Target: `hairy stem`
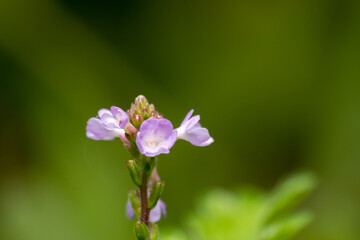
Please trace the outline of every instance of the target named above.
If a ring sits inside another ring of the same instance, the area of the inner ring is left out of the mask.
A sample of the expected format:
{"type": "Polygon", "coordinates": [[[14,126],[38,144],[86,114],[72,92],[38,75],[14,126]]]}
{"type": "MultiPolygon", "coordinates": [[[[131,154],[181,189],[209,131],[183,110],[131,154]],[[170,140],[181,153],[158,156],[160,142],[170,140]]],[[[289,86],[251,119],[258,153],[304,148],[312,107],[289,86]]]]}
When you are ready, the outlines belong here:
{"type": "Polygon", "coordinates": [[[148,179],[147,174],[143,173],[142,180],[142,184],[140,188],[140,194],[141,206],[141,210],[140,219],[141,223],[145,223],[148,227],[149,223],[149,216],[150,210],[148,207],[148,189],[147,191],[148,185],[148,179]]]}

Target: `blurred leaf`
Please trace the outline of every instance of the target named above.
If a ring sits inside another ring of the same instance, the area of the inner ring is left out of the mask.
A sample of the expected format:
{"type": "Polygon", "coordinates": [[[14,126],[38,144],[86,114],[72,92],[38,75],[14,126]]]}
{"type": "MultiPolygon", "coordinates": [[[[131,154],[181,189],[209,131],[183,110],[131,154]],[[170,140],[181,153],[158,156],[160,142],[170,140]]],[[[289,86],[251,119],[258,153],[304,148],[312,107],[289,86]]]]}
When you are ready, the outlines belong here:
{"type": "Polygon", "coordinates": [[[203,197],[197,204],[195,213],[191,214],[187,221],[188,227],[187,231],[188,237],[183,233],[179,234],[179,231],[167,232],[161,239],[165,240],[174,239],[219,240],[223,239],[236,240],[284,240],[289,239],[294,236],[311,221],[311,213],[303,211],[293,214],[290,211],[300,204],[301,200],[311,192],[315,185],[315,179],[313,175],[309,173],[303,173],[292,176],[278,185],[271,194],[267,194],[261,191],[252,189],[245,189],[240,191],[236,194],[228,191],[220,190],[214,190],[203,197]]]}
{"type": "Polygon", "coordinates": [[[260,234],[260,240],[280,240],[289,239],[292,237],[305,227],[311,220],[311,214],[307,212],[300,212],[282,220],[271,224],[264,228],[260,234]]]}
{"type": "Polygon", "coordinates": [[[267,206],[268,211],[267,217],[267,221],[269,221],[277,216],[284,214],[289,211],[290,211],[298,205],[314,188],[316,183],[315,177],[310,173],[302,173],[293,176],[281,183],[275,188],[268,201],[267,206]]]}
{"type": "Polygon", "coordinates": [[[186,236],[186,234],[180,230],[176,230],[172,229],[173,230],[169,230],[161,231],[160,239],[173,240],[186,240],[190,239],[186,236]]]}

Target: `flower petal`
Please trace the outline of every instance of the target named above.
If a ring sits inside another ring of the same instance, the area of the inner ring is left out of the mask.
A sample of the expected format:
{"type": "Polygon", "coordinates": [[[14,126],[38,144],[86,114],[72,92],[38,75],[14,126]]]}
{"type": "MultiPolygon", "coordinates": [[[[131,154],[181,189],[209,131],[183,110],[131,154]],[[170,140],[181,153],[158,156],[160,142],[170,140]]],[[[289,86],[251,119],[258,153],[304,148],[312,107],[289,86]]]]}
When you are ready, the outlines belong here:
{"type": "Polygon", "coordinates": [[[119,125],[118,126],[123,129],[129,121],[129,118],[125,111],[122,110],[122,109],[115,106],[112,106],[110,109],[111,112],[114,118],[118,120],[119,125]]]}
{"type": "Polygon", "coordinates": [[[191,130],[187,131],[186,132],[186,133],[182,135],[182,139],[183,139],[190,142],[192,144],[196,146],[206,146],[210,144],[214,141],[209,134],[208,130],[205,128],[192,128],[191,130]]]}
{"type": "Polygon", "coordinates": [[[136,143],[141,153],[147,156],[152,157],[156,156],[163,153],[169,153],[170,148],[174,145],[177,137],[177,132],[173,130],[173,126],[169,120],[165,119],[149,119],[144,121],[140,127],[140,131],[137,133],[136,143]]]}
{"type": "Polygon", "coordinates": [[[167,154],[171,148],[172,148],[175,143],[177,139],[177,131],[173,130],[171,134],[170,135],[166,137],[166,139],[161,142],[161,146],[162,148],[167,150],[167,154]]]}
{"type": "Polygon", "coordinates": [[[187,114],[181,124],[182,125],[186,123],[190,118],[192,115],[194,111],[194,109],[191,109],[187,114]]]}
{"type": "Polygon", "coordinates": [[[111,113],[110,114],[105,112],[106,113],[103,113],[100,117],[101,120],[105,127],[109,129],[114,129],[119,128],[119,120],[115,119],[111,113]]]}
{"type": "Polygon", "coordinates": [[[200,115],[197,115],[193,117],[184,124],[186,130],[188,130],[197,125],[200,120],[200,115]]]}
{"type": "Polygon", "coordinates": [[[135,213],[131,204],[129,200],[128,199],[126,206],[126,215],[129,219],[133,219],[135,217],[135,213]]]}
{"type": "Polygon", "coordinates": [[[112,115],[111,111],[107,109],[103,108],[104,109],[100,109],[98,112],[98,116],[101,118],[102,115],[106,113],[112,115]]]}
{"type": "Polygon", "coordinates": [[[204,142],[198,146],[207,146],[214,142],[214,140],[211,136],[206,142],[204,142]]]}
{"type": "Polygon", "coordinates": [[[110,130],[105,127],[100,119],[96,118],[90,118],[87,123],[86,130],[86,136],[89,138],[96,140],[112,140],[116,137],[120,136],[121,132],[121,130],[119,129],[114,130],[110,130]]]}
{"type": "MultiPolygon", "coordinates": [[[[163,214],[164,205],[165,205],[163,201],[159,199],[157,205],[150,211],[149,220],[151,222],[158,222],[161,218],[162,212],[163,214]]],[[[166,210],[165,213],[166,215],[166,210]]],[[[166,209],[166,206],[165,207],[166,209]]]]}
{"type": "Polygon", "coordinates": [[[164,217],[167,217],[166,204],[160,199],[159,198],[160,205],[161,203],[160,209],[161,207],[161,212],[164,217]]]}

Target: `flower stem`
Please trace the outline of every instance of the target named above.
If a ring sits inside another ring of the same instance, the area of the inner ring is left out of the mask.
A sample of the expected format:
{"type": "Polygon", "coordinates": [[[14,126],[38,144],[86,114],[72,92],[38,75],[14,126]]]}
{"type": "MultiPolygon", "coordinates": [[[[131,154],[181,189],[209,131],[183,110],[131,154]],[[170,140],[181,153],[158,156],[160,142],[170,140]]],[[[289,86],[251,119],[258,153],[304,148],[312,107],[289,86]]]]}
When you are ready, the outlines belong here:
{"type": "Polygon", "coordinates": [[[143,173],[142,180],[142,184],[140,188],[140,192],[141,210],[140,219],[141,223],[145,223],[148,227],[149,223],[149,216],[150,210],[148,207],[148,185],[148,178],[146,173],[143,173]]]}

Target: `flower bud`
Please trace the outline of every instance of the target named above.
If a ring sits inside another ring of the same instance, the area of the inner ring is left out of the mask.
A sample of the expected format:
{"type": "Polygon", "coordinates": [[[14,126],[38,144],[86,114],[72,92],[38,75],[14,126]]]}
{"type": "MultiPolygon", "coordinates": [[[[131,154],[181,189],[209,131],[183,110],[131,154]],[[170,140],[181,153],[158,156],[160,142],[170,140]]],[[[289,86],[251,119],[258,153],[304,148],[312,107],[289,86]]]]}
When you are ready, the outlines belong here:
{"type": "Polygon", "coordinates": [[[135,225],[135,234],[137,238],[137,240],[149,240],[149,230],[145,223],[142,223],[138,221],[135,225]]]}
{"type": "Polygon", "coordinates": [[[128,198],[130,202],[132,208],[136,216],[139,216],[140,214],[141,208],[141,204],[140,199],[136,191],[135,190],[131,190],[130,192],[129,190],[128,198]]]}
{"type": "Polygon", "coordinates": [[[136,161],[132,160],[129,160],[126,164],[127,167],[130,173],[130,175],[134,184],[139,187],[141,186],[142,182],[142,174],[140,169],[139,166],[136,161]]]}
{"type": "Polygon", "coordinates": [[[150,240],[157,240],[159,236],[159,229],[157,224],[156,223],[152,223],[151,226],[150,236],[150,240]]]}
{"type": "Polygon", "coordinates": [[[132,148],[131,144],[126,137],[125,133],[121,133],[123,134],[119,134],[121,135],[119,136],[121,140],[124,144],[124,145],[127,149],[131,150],[132,148]]]}
{"type": "Polygon", "coordinates": [[[145,120],[149,118],[149,112],[148,108],[143,108],[141,111],[141,115],[143,116],[145,120]]]}
{"type": "Polygon", "coordinates": [[[148,175],[151,176],[151,174],[156,165],[157,159],[156,157],[148,157],[144,156],[142,160],[142,162],[143,170],[142,168],[143,173],[148,175]]]}
{"type": "Polygon", "coordinates": [[[149,112],[155,111],[155,106],[152,104],[150,104],[148,108],[149,110],[149,112]]]}
{"type": "Polygon", "coordinates": [[[136,105],[133,103],[131,103],[131,106],[129,111],[133,112],[131,113],[136,113],[137,109],[138,109],[136,105]]]}
{"type": "Polygon", "coordinates": [[[165,184],[162,182],[155,182],[152,187],[148,201],[148,205],[149,209],[153,209],[156,205],[159,199],[163,192],[165,184]]]}
{"type": "Polygon", "coordinates": [[[134,126],[138,129],[144,120],[143,116],[142,115],[134,114],[132,121],[134,126]]]}
{"type": "Polygon", "coordinates": [[[130,123],[128,123],[125,128],[124,131],[125,129],[126,134],[130,135],[131,136],[136,136],[137,130],[134,125],[133,125],[130,123]]]}
{"type": "Polygon", "coordinates": [[[145,96],[141,95],[140,94],[137,98],[136,96],[135,103],[135,104],[140,110],[144,108],[148,107],[149,103],[145,96]]]}
{"type": "Polygon", "coordinates": [[[135,126],[138,130],[143,121],[148,119],[152,117],[154,117],[158,119],[162,118],[162,115],[156,111],[155,107],[153,104],[149,104],[148,100],[142,95],[140,95],[135,99],[135,103],[132,103],[130,108],[127,112],[128,117],[129,115],[130,123],[131,123],[135,126]]]}

